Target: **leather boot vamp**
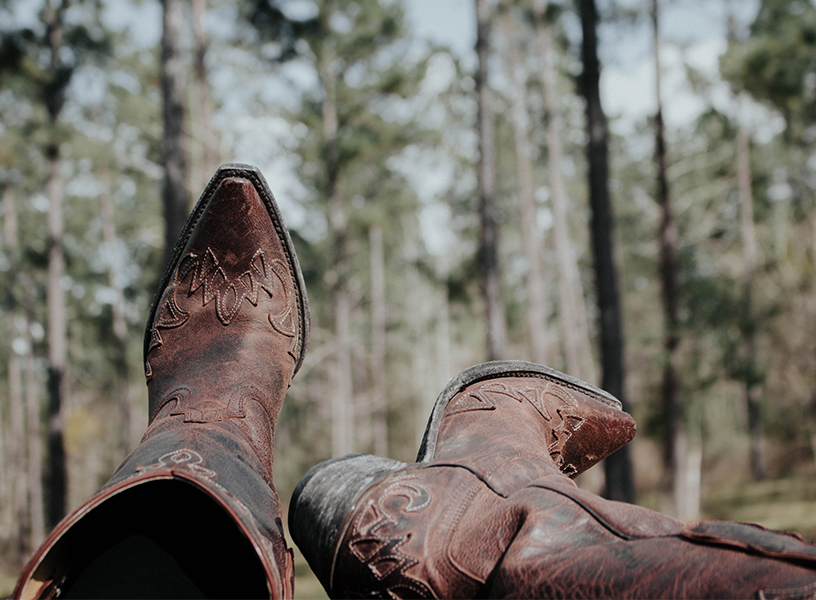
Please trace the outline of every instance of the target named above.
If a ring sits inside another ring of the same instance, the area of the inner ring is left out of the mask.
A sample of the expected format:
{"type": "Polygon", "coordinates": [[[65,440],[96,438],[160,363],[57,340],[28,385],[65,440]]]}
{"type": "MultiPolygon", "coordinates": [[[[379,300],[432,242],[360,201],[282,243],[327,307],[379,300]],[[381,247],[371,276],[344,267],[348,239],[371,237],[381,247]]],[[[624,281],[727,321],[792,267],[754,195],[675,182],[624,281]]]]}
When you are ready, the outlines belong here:
{"type": "Polygon", "coordinates": [[[504,498],[467,468],[426,466],[409,468],[375,483],[360,499],[337,548],[331,593],[333,597],[411,597],[588,598],[744,598],[752,597],[811,598],[816,590],[816,572],[806,559],[815,548],[787,535],[738,524],[761,536],[768,547],[783,548],[788,554],[769,555],[756,544],[753,549],[740,548],[739,534],[721,535],[716,540],[692,541],[689,526],[645,508],[605,500],[578,488],[562,475],[544,477],[504,498]]]}
{"type": "MultiPolygon", "coordinates": [[[[479,381],[467,386],[450,400],[440,421],[433,458],[424,462],[433,463],[460,463],[482,473],[492,472],[512,459],[526,457],[537,463],[551,465],[547,472],[576,476],[633,438],[635,430],[634,420],[604,397],[593,393],[589,386],[583,390],[559,381],[543,373],[532,373],[523,377],[518,376],[479,381]]],[[[524,483],[546,474],[536,467],[524,483]]]]}
{"type": "MultiPolygon", "coordinates": [[[[687,533],[691,528],[673,519],[641,507],[605,500],[553,477],[540,480],[508,499],[522,508],[525,517],[495,572],[489,596],[500,598],[611,598],[734,598],[777,597],[800,598],[811,597],[816,589],[816,548],[785,534],[763,530],[764,541],[771,546],[784,546],[789,553],[772,556],[757,546],[750,550],[739,547],[739,532],[732,531],[730,539],[724,535],[716,539],[692,541],[687,533]],[[813,553],[810,566],[800,558],[809,552],[813,553]]],[[[750,525],[732,524],[753,529],[750,525]]]]}
{"type": "Polygon", "coordinates": [[[222,404],[236,384],[255,386],[271,398],[281,401],[294,373],[299,342],[298,309],[293,279],[287,265],[287,256],[259,195],[250,181],[234,177],[225,179],[214,192],[219,201],[208,204],[184,247],[178,254],[173,272],[157,302],[149,332],[146,359],[151,421],[177,388],[190,390],[189,411],[198,411],[204,420],[219,420],[217,404],[222,404]],[[231,195],[241,197],[240,201],[230,202],[231,195]]]}

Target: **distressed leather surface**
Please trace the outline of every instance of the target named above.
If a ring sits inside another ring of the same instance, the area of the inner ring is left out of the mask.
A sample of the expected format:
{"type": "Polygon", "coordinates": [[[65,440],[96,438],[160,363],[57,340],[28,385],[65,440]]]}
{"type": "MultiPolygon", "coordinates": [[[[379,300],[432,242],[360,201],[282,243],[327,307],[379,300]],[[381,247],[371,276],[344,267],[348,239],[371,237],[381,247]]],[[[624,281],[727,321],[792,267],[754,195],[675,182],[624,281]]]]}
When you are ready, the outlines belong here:
{"type": "MultiPolygon", "coordinates": [[[[49,548],[60,546],[60,539],[88,512],[114,494],[125,493],[131,484],[175,477],[193,484],[222,504],[254,547],[265,569],[272,598],[293,596],[292,553],[284,541],[279,500],[273,484],[272,471],[275,428],[286,391],[304,356],[308,331],[308,309],[296,257],[272,196],[259,173],[251,167],[227,164],[216,173],[198,203],[178,243],[154,301],[145,336],[145,368],[149,397],[149,425],[138,448],[127,458],[104,488],[55,530],[21,576],[19,589],[39,566],[69,560],[69,553],[63,547],[60,561],[49,559],[49,548]]],[[[167,507],[184,519],[184,506],[167,507]]],[[[51,566],[52,576],[58,576],[59,566],[51,566]]]]}
{"type": "Polygon", "coordinates": [[[690,526],[641,507],[608,501],[578,488],[568,476],[576,474],[630,440],[635,430],[631,417],[580,390],[540,377],[511,377],[479,382],[458,393],[446,406],[435,454],[430,461],[412,465],[382,478],[363,493],[342,528],[328,591],[333,597],[544,598],[807,598],[816,596],[816,548],[796,537],[742,524],[702,524],[690,526]]]}

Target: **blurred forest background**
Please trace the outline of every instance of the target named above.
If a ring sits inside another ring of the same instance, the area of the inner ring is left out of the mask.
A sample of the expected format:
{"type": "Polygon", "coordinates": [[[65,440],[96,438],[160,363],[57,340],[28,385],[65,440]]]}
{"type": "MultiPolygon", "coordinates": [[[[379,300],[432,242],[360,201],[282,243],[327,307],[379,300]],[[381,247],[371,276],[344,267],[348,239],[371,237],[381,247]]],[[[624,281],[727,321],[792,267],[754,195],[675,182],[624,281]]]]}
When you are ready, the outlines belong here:
{"type": "Polygon", "coordinates": [[[412,461],[433,401],[449,379],[465,367],[494,358],[539,361],[603,387],[620,397],[639,422],[639,436],[628,448],[580,478],[580,485],[613,498],[634,501],[684,519],[727,518],[816,535],[816,6],[811,0],[479,0],[475,0],[448,27],[476,32],[466,52],[416,34],[407,0],[0,0],[0,339],[0,592],[10,592],[16,574],[53,524],[103,485],[146,427],[147,398],[141,358],[143,327],[166,254],[194,201],[219,163],[240,160],[261,166],[280,204],[304,270],[313,319],[309,351],[284,406],[276,440],[275,482],[284,503],[307,468],[334,455],[360,450],[412,461]],[[618,48],[644,34],[650,39],[647,84],[610,99],[615,106],[655,106],[619,129],[598,84],[605,61],[622,61],[618,48]],[[693,46],[661,15],[702,10],[721,33],[707,51],[719,68],[700,69],[693,46]],[[689,116],[666,121],[663,107],[689,116]]]}

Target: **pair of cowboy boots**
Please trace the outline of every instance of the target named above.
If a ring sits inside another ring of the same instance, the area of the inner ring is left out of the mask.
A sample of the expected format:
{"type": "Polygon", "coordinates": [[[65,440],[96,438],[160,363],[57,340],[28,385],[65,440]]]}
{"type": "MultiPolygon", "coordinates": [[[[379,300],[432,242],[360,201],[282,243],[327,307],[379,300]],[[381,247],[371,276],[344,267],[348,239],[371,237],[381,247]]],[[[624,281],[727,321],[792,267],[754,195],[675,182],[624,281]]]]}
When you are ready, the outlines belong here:
{"type": "MultiPolygon", "coordinates": [[[[633,438],[635,424],[611,395],[547,367],[519,362],[494,362],[462,372],[444,389],[431,415],[416,465],[361,454],[338,458],[315,466],[297,486],[289,511],[291,535],[332,597],[724,597],[804,598],[816,596],[816,549],[796,538],[747,525],[724,523],[690,527],[645,509],[604,500],[577,488],[570,480],[633,438]]],[[[285,394],[304,357],[308,333],[308,309],[304,286],[294,250],[272,195],[257,169],[227,164],[216,173],[190,217],[161,282],[148,321],[144,348],[149,397],[149,426],[140,445],[128,456],[104,488],[58,525],[24,569],[14,593],[18,598],[147,597],[293,597],[292,555],[283,537],[280,505],[272,480],[273,433],[285,394]]]]}
{"type": "Polygon", "coordinates": [[[284,397],[305,355],[309,325],[307,298],[294,248],[270,190],[258,170],[244,165],[224,165],[212,178],[183,230],[153,302],[144,340],[145,371],[149,395],[149,425],[141,442],[102,489],[55,528],[25,568],[14,591],[15,598],[158,597],[293,597],[292,553],[284,540],[280,504],[272,479],[274,431],[284,397]]]}

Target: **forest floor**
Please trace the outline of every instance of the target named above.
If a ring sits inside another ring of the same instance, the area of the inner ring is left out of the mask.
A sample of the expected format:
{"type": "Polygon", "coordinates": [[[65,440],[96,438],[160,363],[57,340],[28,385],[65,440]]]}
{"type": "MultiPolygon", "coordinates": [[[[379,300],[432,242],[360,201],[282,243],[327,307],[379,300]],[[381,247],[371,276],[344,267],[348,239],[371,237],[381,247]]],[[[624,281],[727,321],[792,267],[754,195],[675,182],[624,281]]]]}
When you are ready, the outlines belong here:
{"type": "Polygon", "coordinates": [[[756,523],[775,530],[796,532],[812,542],[816,542],[816,474],[804,472],[778,479],[759,482],[747,482],[734,487],[717,488],[709,491],[703,504],[703,511],[706,519],[727,520],[756,523]]]}

